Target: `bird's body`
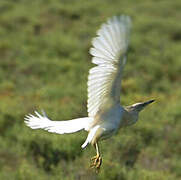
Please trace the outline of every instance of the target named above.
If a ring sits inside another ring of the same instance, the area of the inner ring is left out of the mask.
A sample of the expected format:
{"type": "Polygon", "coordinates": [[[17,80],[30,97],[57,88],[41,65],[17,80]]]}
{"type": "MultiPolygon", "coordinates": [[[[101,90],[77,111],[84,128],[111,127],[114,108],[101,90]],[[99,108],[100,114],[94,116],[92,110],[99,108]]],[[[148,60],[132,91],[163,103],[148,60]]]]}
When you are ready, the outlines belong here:
{"type": "Polygon", "coordinates": [[[95,116],[93,121],[90,123],[88,131],[91,132],[91,129],[92,131],[94,127],[99,127],[95,132],[94,136],[87,142],[86,141],[84,145],[81,146],[84,147],[85,147],[86,143],[91,143],[92,145],[99,141],[101,139],[105,139],[109,137],[113,134],[116,133],[119,128],[121,123],[124,110],[119,104],[114,104],[116,105],[111,105],[111,107],[106,107],[108,108],[101,111],[95,116]]]}
{"type": "Polygon", "coordinates": [[[77,132],[83,129],[89,132],[87,138],[82,146],[83,149],[90,143],[96,148],[97,154],[93,159],[94,160],[93,164],[96,168],[100,167],[102,160],[99,152],[98,145],[98,141],[109,137],[116,133],[120,128],[126,126],[134,124],[138,119],[139,112],[147,105],[154,101],[153,100],[142,103],[137,103],[127,107],[123,107],[120,102],[121,85],[122,73],[124,66],[126,62],[126,57],[128,46],[130,29],[131,25],[131,21],[129,17],[124,15],[122,16],[115,16],[107,21],[107,23],[103,24],[100,29],[97,33],[97,37],[92,40],[93,48],[90,49],[90,53],[93,57],[92,61],[96,66],[90,69],[88,79],[88,101],[87,105],[88,111],[88,117],[80,118],[72,120],[66,121],[51,121],[43,111],[43,116],[36,112],[36,116],[30,114],[25,117],[25,123],[33,129],[44,129],[48,131],[60,134],[77,132]]]}

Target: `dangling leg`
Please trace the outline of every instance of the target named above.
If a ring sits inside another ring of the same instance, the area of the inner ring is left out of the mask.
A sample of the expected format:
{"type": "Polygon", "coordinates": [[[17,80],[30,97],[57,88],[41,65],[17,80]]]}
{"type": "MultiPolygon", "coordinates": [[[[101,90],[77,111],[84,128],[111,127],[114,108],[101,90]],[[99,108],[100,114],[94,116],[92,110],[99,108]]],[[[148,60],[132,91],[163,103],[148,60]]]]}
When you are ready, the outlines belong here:
{"type": "Polygon", "coordinates": [[[99,170],[102,163],[102,157],[100,155],[99,150],[98,143],[95,143],[94,146],[96,150],[96,157],[95,155],[92,159],[91,157],[92,165],[91,163],[91,168],[96,168],[97,172],[99,170]]]}

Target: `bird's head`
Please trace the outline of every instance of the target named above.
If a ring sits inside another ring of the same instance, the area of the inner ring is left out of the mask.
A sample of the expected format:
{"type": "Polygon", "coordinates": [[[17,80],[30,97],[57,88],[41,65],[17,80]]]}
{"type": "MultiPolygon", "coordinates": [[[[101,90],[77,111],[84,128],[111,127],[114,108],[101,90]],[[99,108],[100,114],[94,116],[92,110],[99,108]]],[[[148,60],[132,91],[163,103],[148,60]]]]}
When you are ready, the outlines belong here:
{"type": "Polygon", "coordinates": [[[129,111],[140,112],[142,110],[148,105],[155,101],[156,100],[148,100],[150,101],[136,103],[132,105],[127,107],[127,108],[129,111]]]}

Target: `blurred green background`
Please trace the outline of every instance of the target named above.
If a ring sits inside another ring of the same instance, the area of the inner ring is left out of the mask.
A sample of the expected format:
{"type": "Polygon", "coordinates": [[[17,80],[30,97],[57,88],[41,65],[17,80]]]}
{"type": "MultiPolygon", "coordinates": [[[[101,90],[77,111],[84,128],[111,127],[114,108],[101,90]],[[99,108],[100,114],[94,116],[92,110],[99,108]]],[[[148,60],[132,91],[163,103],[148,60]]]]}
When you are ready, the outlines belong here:
{"type": "Polygon", "coordinates": [[[181,45],[181,0],[151,0],[147,1],[139,0],[60,0],[0,0],[0,7],[0,180],[46,180],[50,179],[75,180],[90,180],[94,179],[109,180],[117,179],[124,180],[174,180],[181,179],[181,45]],[[97,175],[89,169],[89,159],[96,153],[90,145],[84,151],[80,147],[86,137],[86,132],[69,135],[58,135],[49,133],[42,130],[32,130],[25,126],[23,118],[25,114],[38,110],[44,109],[52,120],[66,120],[74,118],[87,116],[86,108],[87,100],[87,83],[88,70],[93,66],[88,51],[91,46],[91,40],[95,35],[101,24],[106,21],[109,16],[124,14],[131,16],[133,23],[128,59],[124,72],[121,101],[124,106],[137,102],[155,98],[156,102],[151,105],[141,113],[140,119],[136,125],[123,129],[115,136],[108,140],[101,143],[101,150],[103,154],[103,163],[101,172],[97,175]]]}

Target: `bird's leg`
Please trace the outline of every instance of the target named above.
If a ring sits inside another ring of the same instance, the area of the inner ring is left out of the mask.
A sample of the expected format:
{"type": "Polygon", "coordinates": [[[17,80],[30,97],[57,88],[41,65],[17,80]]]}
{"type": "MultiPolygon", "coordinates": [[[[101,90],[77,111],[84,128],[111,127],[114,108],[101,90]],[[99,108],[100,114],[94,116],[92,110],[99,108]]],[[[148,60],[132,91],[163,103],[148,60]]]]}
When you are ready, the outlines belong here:
{"type": "Polygon", "coordinates": [[[91,168],[96,168],[97,173],[98,172],[101,166],[102,162],[102,157],[100,155],[99,150],[98,143],[95,143],[94,148],[95,146],[96,152],[96,156],[92,157],[91,160],[92,161],[91,168]]]}

